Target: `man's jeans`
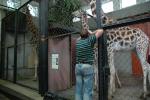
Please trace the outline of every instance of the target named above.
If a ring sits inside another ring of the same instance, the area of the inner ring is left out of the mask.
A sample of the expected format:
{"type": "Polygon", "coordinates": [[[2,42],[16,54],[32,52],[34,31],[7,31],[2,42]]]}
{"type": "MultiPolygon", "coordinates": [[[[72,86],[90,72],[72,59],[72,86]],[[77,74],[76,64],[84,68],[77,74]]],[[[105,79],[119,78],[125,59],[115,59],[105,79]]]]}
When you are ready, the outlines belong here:
{"type": "Polygon", "coordinates": [[[76,76],[76,87],[75,96],[75,100],[92,100],[93,98],[93,91],[94,75],[94,67],[92,65],[88,64],[76,64],[75,72],[76,76]]]}

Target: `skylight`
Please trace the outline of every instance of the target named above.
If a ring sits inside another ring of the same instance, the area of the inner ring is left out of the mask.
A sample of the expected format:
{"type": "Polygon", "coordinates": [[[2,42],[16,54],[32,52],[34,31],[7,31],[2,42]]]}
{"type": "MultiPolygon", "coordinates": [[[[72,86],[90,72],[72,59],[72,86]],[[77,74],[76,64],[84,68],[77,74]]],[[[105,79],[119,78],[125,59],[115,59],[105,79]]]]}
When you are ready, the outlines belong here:
{"type": "Polygon", "coordinates": [[[105,14],[106,13],[114,11],[113,10],[113,1],[112,1],[102,4],[102,8],[105,14]]]}
{"type": "Polygon", "coordinates": [[[122,0],[122,4],[121,2],[122,8],[125,8],[136,4],[136,0],[122,0]]]}

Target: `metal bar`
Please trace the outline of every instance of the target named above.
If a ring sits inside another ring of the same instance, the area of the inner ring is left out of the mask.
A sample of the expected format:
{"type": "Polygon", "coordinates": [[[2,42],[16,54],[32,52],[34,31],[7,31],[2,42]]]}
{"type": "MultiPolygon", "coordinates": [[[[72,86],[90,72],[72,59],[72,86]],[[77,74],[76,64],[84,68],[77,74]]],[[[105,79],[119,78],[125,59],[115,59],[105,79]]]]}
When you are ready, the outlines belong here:
{"type": "MultiPolygon", "coordinates": [[[[45,41],[41,41],[40,45],[39,46],[39,71],[40,69],[39,74],[39,93],[42,95],[46,94],[44,93],[48,91],[48,40],[46,39],[45,41]]],[[[40,6],[39,13],[40,16],[39,17],[40,33],[41,37],[46,38],[48,37],[48,12],[49,0],[40,0],[39,3],[39,8],[40,6]]]]}
{"type": "Polygon", "coordinates": [[[5,62],[4,64],[5,60],[5,48],[2,47],[5,45],[5,34],[6,36],[5,31],[5,24],[3,18],[2,20],[2,26],[1,39],[1,60],[0,58],[1,62],[0,60],[1,65],[0,70],[0,78],[4,78],[4,66],[5,62]]]}
{"type": "MultiPolygon", "coordinates": [[[[72,42],[71,41],[71,35],[69,35],[69,42],[68,40],[69,44],[69,48],[70,60],[70,80],[73,80],[72,79],[72,74],[73,76],[72,69],[72,55],[71,48],[72,50],[71,46],[72,42]]],[[[70,82],[70,86],[73,84],[72,81],[70,82]]]]}
{"type": "MultiPolygon", "coordinates": [[[[100,100],[104,100],[104,92],[103,89],[104,91],[103,87],[104,88],[103,84],[103,80],[104,76],[103,73],[102,58],[102,51],[103,53],[102,49],[102,45],[101,45],[103,41],[102,38],[103,40],[103,35],[102,37],[98,39],[98,75],[99,83],[98,81],[99,86],[98,84],[99,88],[99,93],[98,91],[99,95],[98,93],[99,99],[100,100]]],[[[101,9],[100,10],[101,6],[101,0],[96,0],[96,16],[97,28],[102,28],[101,21],[100,19],[101,15],[100,11],[101,9]]]]}
{"type": "Polygon", "coordinates": [[[8,52],[9,48],[7,48],[7,51],[6,58],[7,56],[6,60],[7,58],[6,69],[6,80],[8,80],[8,52]]]}
{"type": "Polygon", "coordinates": [[[76,31],[77,32],[72,32],[70,33],[69,31],[69,33],[57,35],[53,36],[49,36],[49,38],[57,38],[58,37],[70,35],[80,33],[76,31]]]}
{"type": "MultiPolygon", "coordinates": [[[[99,80],[99,84],[98,82],[99,86],[99,100],[108,100],[108,92],[107,94],[108,90],[108,85],[107,87],[108,81],[107,82],[108,78],[107,76],[108,76],[106,73],[106,69],[108,65],[107,60],[107,54],[106,39],[106,34],[103,34],[98,40],[98,70],[99,74],[98,72],[99,80]]],[[[101,0],[96,0],[96,16],[97,28],[102,28],[102,24],[100,23],[102,23],[100,17],[101,19],[102,14],[101,13],[101,0]]]]}
{"type": "Polygon", "coordinates": [[[18,11],[16,9],[15,14],[15,34],[14,47],[14,64],[13,68],[14,66],[13,75],[13,82],[16,83],[17,79],[17,43],[18,35],[17,37],[18,29],[18,11]]]}
{"type": "Polygon", "coordinates": [[[25,66],[25,51],[26,53],[25,48],[26,44],[25,43],[25,33],[23,33],[23,42],[24,40],[23,45],[23,66],[25,66]]]}

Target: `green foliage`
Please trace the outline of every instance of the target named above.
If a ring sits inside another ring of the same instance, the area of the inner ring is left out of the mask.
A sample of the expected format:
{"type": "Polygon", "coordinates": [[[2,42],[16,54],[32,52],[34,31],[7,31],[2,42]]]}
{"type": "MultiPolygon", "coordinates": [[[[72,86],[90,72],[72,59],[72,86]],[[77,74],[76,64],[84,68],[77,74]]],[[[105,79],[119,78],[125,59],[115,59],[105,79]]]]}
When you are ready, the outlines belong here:
{"type": "Polygon", "coordinates": [[[55,23],[59,23],[65,25],[72,25],[73,22],[72,21],[73,17],[72,12],[76,11],[76,10],[80,9],[81,5],[80,0],[56,0],[56,2],[54,6],[52,7],[50,7],[49,12],[49,22],[52,23],[50,22],[55,23]]]}

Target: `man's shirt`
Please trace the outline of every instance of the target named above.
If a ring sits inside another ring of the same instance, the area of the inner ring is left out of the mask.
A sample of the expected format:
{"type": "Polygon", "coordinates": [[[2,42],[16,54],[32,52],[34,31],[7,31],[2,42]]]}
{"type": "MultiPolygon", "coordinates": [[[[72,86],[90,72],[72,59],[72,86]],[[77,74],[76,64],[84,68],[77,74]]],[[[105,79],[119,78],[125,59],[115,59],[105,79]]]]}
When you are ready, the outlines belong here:
{"type": "Polygon", "coordinates": [[[78,40],[76,44],[76,63],[82,63],[93,64],[94,57],[94,53],[93,49],[94,45],[96,42],[96,37],[94,33],[93,35],[91,35],[87,38],[78,40]]]}

